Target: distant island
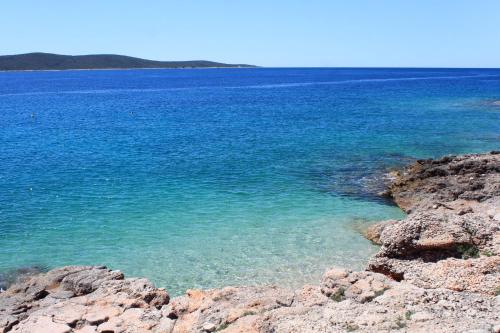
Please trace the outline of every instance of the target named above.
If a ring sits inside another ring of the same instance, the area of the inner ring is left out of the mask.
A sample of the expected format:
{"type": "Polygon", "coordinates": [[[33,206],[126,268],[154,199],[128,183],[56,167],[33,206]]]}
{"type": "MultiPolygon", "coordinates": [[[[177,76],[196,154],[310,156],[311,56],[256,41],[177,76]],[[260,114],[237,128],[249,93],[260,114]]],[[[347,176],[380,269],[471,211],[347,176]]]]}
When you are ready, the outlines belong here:
{"type": "Polygon", "coordinates": [[[110,54],[80,55],[75,56],[36,52],[24,54],[0,56],[0,71],[42,70],[59,70],[82,69],[119,69],[174,68],[199,68],[222,67],[228,68],[249,67],[257,67],[252,65],[242,64],[228,64],[203,60],[181,61],[157,61],[138,58],[127,56],[110,54]]]}

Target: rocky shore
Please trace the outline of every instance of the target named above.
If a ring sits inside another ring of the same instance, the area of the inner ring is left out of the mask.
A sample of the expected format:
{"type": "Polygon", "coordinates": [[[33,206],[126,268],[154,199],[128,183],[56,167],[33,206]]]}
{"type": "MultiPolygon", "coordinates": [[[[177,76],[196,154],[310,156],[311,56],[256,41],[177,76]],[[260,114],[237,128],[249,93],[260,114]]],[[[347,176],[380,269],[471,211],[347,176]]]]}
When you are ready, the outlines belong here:
{"type": "Polygon", "coordinates": [[[156,288],[146,279],[124,277],[122,273],[102,267],[65,267],[24,279],[0,294],[0,332],[58,333],[75,332],[83,333],[98,332],[106,333],[141,332],[171,333],[188,332],[407,332],[500,332],[500,153],[494,152],[487,154],[444,157],[438,160],[422,160],[393,175],[394,181],[384,195],[391,197],[409,215],[401,221],[384,221],[371,226],[365,232],[365,236],[381,246],[379,252],[369,260],[366,270],[356,272],[336,267],[325,273],[320,285],[309,285],[295,291],[273,286],[265,287],[230,287],[214,290],[189,290],[185,295],[171,299],[164,289],[156,288]]]}

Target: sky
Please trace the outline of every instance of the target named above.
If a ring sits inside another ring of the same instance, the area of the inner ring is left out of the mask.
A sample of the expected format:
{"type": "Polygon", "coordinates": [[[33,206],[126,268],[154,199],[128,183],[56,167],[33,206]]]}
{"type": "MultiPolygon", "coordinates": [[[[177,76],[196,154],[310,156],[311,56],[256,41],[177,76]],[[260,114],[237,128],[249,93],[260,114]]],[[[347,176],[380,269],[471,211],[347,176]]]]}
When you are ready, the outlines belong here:
{"type": "Polygon", "coordinates": [[[500,0],[311,0],[305,1],[283,0],[205,0],[162,0],[87,0],[83,1],[53,0],[2,0],[0,4],[0,54],[14,54],[38,51],[65,54],[121,54],[157,60],[209,60],[230,63],[243,63],[274,67],[500,67],[500,0]]]}

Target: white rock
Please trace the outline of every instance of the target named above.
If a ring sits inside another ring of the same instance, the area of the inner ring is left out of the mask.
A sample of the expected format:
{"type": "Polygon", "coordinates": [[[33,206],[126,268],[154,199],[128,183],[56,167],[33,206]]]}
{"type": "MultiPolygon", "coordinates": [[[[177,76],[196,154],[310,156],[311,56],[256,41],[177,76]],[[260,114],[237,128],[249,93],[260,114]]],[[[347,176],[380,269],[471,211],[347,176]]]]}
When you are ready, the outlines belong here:
{"type": "Polygon", "coordinates": [[[202,330],[206,332],[214,332],[216,330],[216,326],[212,323],[206,323],[202,326],[202,330]]]}

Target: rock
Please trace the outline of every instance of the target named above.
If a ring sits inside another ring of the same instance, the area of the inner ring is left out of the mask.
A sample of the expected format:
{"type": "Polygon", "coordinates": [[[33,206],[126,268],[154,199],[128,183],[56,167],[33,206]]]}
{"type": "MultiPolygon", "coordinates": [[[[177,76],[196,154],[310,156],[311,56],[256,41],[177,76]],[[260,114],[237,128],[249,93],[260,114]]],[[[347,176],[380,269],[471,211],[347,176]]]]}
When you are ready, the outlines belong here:
{"type": "Polygon", "coordinates": [[[53,319],[54,322],[63,323],[68,324],[66,325],[74,326],[77,322],[81,320],[83,314],[86,310],[84,306],[77,304],[65,304],[65,306],[60,307],[59,306],[55,312],[53,319]]]}
{"type": "Polygon", "coordinates": [[[396,223],[386,224],[378,236],[378,241],[382,246],[380,250],[368,263],[368,270],[385,274],[398,281],[403,280],[425,288],[447,288],[452,290],[478,292],[493,295],[500,280],[500,267],[498,253],[500,253],[500,222],[494,219],[495,213],[500,206],[499,198],[500,190],[500,155],[496,154],[451,156],[438,160],[419,161],[399,175],[390,188],[391,194],[399,205],[411,213],[408,217],[396,223]]]}
{"type": "Polygon", "coordinates": [[[29,319],[22,322],[13,329],[12,332],[19,333],[68,333],[72,331],[71,327],[65,324],[54,323],[50,317],[41,316],[39,317],[30,317],[29,319]]]}
{"type": "Polygon", "coordinates": [[[157,326],[153,329],[153,333],[168,333],[172,332],[173,328],[175,324],[175,320],[172,319],[167,317],[162,317],[159,322],[157,326]]]}
{"type": "Polygon", "coordinates": [[[122,312],[118,308],[107,306],[97,305],[99,306],[93,306],[89,312],[87,309],[87,313],[82,317],[85,321],[92,325],[98,325],[107,321],[111,318],[117,316],[122,312]]]}
{"type": "Polygon", "coordinates": [[[17,269],[11,270],[5,271],[7,272],[0,273],[0,292],[4,291],[9,288],[12,284],[21,283],[32,277],[44,272],[46,270],[42,267],[38,266],[29,266],[27,267],[22,267],[17,269]]]}
{"type": "Polygon", "coordinates": [[[369,268],[374,271],[384,271],[388,276],[405,277],[400,279],[419,287],[430,289],[433,288],[444,288],[457,291],[465,291],[493,295],[495,294],[499,284],[500,278],[500,258],[496,256],[465,260],[450,258],[442,260],[435,263],[431,262],[411,261],[387,258],[375,258],[370,261],[369,268]]]}
{"type": "Polygon", "coordinates": [[[17,325],[19,322],[19,318],[12,315],[6,314],[8,315],[1,315],[0,318],[0,328],[2,329],[2,333],[7,332],[11,330],[13,326],[17,325]]]}
{"type": "Polygon", "coordinates": [[[435,317],[429,312],[425,311],[421,311],[414,314],[412,314],[411,319],[412,320],[416,322],[420,322],[432,320],[435,317]]]}
{"type": "Polygon", "coordinates": [[[211,323],[205,323],[202,327],[202,331],[207,332],[214,332],[216,329],[217,328],[215,324],[211,323]]]}
{"type": "Polygon", "coordinates": [[[76,333],[96,333],[97,331],[96,326],[85,326],[81,328],[74,331],[76,333]]]}
{"type": "Polygon", "coordinates": [[[360,303],[370,302],[377,297],[383,295],[385,291],[392,287],[393,282],[384,275],[370,272],[353,272],[349,270],[335,268],[327,272],[326,272],[321,283],[321,292],[326,296],[337,302],[340,302],[347,299],[351,299],[360,303]]]}
{"type": "Polygon", "coordinates": [[[481,248],[486,247],[492,243],[494,233],[498,230],[500,224],[481,213],[473,213],[462,216],[452,212],[422,212],[418,211],[413,213],[405,219],[398,223],[387,226],[379,237],[382,247],[378,256],[383,256],[399,258],[409,258],[413,256],[426,256],[426,261],[450,257],[461,257],[463,254],[459,248],[481,248]]]}
{"type": "Polygon", "coordinates": [[[150,282],[144,279],[125,279],[122,273],[118,271],[113,271],[101,266],[69,266],[33,276],[23,282],[19,282],[0,295],[0,332],[6,331],[19,332],[43,332],[47,330],[51,332],[135,332],[151,330],[160,322],[161,317],[159,308],[168,303],[169,299],[168,293],[164,290],[155,288],[150,282]]]}
{"type": "Polygon", "coordinates": [[[186,295],[176,298],[172,301],[168,316],[176,318],[176,322],[174,327],[173,332],[198,332],[202,331],[205,324],[210,323],[214,324],[219,331],[226,327],[229,331],[236,329],[232,325],[239,325],[244,323],[239,320],[245,317],[264,313],[276,308],[287,307],[292,304],[294,297],[294,292],[285,289],[269,286],[271,287],[228,287],[218,290],[210,290],[206,291],[192,290],[188,291],[186,295]]]}
{"type": "Polygon", "coordinates": [[[395,220],[389,220],[387,221],[382,221],[371,225],[364,229],[362,233],[363,233],[364,237],[371,241],[373,243],[379,245],[381,245],[380,237],[384,229],[387,227],[397,223],[399,221],[395,220]]]}
{"type": "Polygon", "coordinates": [[[97,327],[97,332],[100,333],[110,333],[108,332],[119,333],[124,332],[127,328],[128,325],[130,327],[129,323],[124,323],[121,319],[116,317],[112,317],[112,318],[105,322],[101,324],[97,327]]]}
{"type": "Polygon", "coordinates": [[[499,154],[484,154],[453,156],[446,157],[436,160],[420,160],[399,173],[389,189],[390,195],[401,208],[408,212],[413,211],[417,208],[430,208],[438,202],[443,203],[461,199],[476,201],[483,201],[500,195],[500,159],[499,154]]]}

